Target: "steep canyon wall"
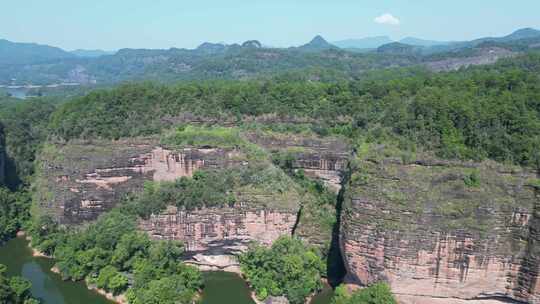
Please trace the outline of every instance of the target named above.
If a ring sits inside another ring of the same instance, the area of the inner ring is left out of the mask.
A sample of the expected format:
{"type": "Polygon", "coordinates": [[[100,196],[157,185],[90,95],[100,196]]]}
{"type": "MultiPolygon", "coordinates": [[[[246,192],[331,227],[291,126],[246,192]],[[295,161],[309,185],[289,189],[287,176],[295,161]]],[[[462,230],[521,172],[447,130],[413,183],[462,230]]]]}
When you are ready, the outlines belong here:
{"type": "Polygon", "coordinates": [[[387,159],[380,161],[362,161],[355,170],[347,189],[341,227],[341,247],[347,270],[346,282],[363,285],[379,281],[387,281],[402,303],[459,303],[470,300],[506,298],[531,303],[540,303],[538,277],[540,258],[538,236],[538,207],[540,199],[529,183],[536,178],[533,173],[514,168],[510,170],[494,163],[464,164],[422,161],[407,165],[394,160],[387,159]]]}

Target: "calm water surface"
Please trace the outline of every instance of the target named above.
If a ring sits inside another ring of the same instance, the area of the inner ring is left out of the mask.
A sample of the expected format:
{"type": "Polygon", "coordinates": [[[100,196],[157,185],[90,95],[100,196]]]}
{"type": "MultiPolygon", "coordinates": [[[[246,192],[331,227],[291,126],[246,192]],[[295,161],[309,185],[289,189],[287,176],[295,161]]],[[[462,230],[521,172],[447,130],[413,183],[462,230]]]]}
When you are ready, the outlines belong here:
{"type": "Polygon", "coordinates": [[[59,275],[52,272],[50,270],[54,263],[51,259],[33,257],[31,251],[27,245],[27,241],[22,238],[17,238],[10,241],[0,248],[0,263],[7,266],[7,274],[11,276],[16,275],[23,276],[32,282],[32,294],[36,297],[40,298],[46,304],[111,304],[113,303],[96,293],[87,289],[83,282],[79,282],[63,281],[59,275]]]}
{"type": "Polygon", "coordinates": [[[204,272],[205,282],[205,288],[203,291],[202,300],[202,304],[255,304],[255,303],[250,296],[251,291],[245,281],[239,276],[237,274],[224,272],[204,272]]]}
{"type": "MultiPolygon", "coordinates": [[[[204,274],[206,287],[203,292],[202,304],[255,304],[255,303],[250,296],[251,291],[245,281],[241,277],[234,273],[218,272],[207,272],[204,274]]],[[[310,304],[329,304],[333,295],[333,290],[329,285],[325,285],[323,290],[313,298],[310,304]]]]}
{"type": "MultiPolygon", "coordinates": [[[[0,248],[0,263],[8,267],[7,274],[11,276],[16,275],[22,276],[32,281],[32,294],[42,300],[44,304],[114,304],[110,301],[100,295],[87,289],[84,283],[80,282],[63,281],[59,275],[50,271],[54,263],[50,258],[33,257],[27,241],[22,238],[17,238],[10,241],[0,248]]],[[[202,295],[202,304],[255,304],[250,295],[250,290],[246,282],[238,274],[222,272],[204,272],[205,286],[202,295]]],[[[312,300],[310,304],[328,304],[332,295],[332,289],[327,285],[324,290],[312,300]]]]}

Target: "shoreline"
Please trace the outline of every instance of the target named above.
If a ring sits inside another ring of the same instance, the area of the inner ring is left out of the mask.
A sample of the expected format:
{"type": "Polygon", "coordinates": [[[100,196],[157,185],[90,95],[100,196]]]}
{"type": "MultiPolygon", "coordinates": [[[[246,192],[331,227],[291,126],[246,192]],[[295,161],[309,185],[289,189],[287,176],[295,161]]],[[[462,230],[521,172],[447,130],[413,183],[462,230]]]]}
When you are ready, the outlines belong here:
{"type": "Polygon", "coordinates": [[[32,251],[32,255],[33,257],[37,257],[50,259],[54,258],[36,249],[32,246],[32,241],[31,237],[26,234],[26,232],[21,230],[17,232],[16,237],[20,238],[24,238],[29,243],[27,244],[28,248],[32,251]]]}
{"type": "MultiPolygon", "coordinates": [[[[260,304],[264,304],[268,298],[262,301],[258,299],[255,292],[252,287],[246,279],[239,265],[230,265],[222,267],[206,264],[192,260],[188,260],[183,262],[188,265],[196,267],[200,272],[220,272],[233,273],[239,276],[248,286],[250,290],[250,297],[254,303],[260,304]]],[[[88,284],[84,279],[84,284],[86,285],[87,289],[95,292],[106,298],[108,300],[118,304],[129,304],[127,299],[125,293],[116,296],[112,293],[100,288],[92,284],[88,284]]],[[[27,247],[31,250],[33,257],[50,259],[54,259],[54,258],[32,247],[31,237],[28,236],[25,231],[17,231],[17,237],[23,238],[28,241],[27,247]]],[[[304,303],[309,304],[318,293],[314,293],[306,298],[304,303]]],[[[61,273],[56,265],[49,270],[52,272],[59,275],[61,273]]],[[[321,280],[324,284],[327,281],[323,279],[321,280]]],[[[275,298],[282,298],[280,297],[272,297],[275,298]]]]}
{"type": "Polygon", "coordinates": [[[118,304],[129,304],[128,300],[125,294],[125,293],[120,294],[116,296],[114,294],[103,289],[98,288],[95,286],[88,284],[85,281],[86,287],[87,285],[88,290],[91,290],[103,296],[110,301],[114,302],[118,304]]]}
{"type": "MultiPolygon", "coordinates": [[[[117,304],[129,304],[125,294],[122,294],[115,296],[113,294],[89,284],[85,280],[84,283],[89,291],[91,290],[103,296],[108,300],[113,302],[117,304]]],[[[25,231],[17,231],[17,237],[23,238],[28,241],[28,247],[32,252],[32,256],[35,257],[42,258],[53,259],[53,257],[49,256],[42,252],[32,247],[31,238],[27,235],[25,231]]],[[[60,271],[56,265],[49,270],[53,273],[60,275],[60,271]]]]}
{"type": "MultiPolygon", "coordinates": [[[[240,265],[232,265],[228,266],[220,267],[214,265],[210,265],[202,263],[192,260],[188,260],[183,262],[194,267],[203,272],[207,272],[211,271],[216,272],[222,272],[233,273],[239,275],[242,280],[247,284],[250,290],[250,298],[257,304],[265,304],[269,298],[274,298],[279,299],[285,296],[275,297],[266,297],[268,298],[262,301],[257,298],[255,291],[245,277],[239,266],[240,265]]],[[[309,304],[322,290],[313,293],[306,298],[304,304],[309,304]]],[[[321,282],[324,284],[329,285],[327,278],[321,278],[321,282]]],[[[289,303],[287,298],[287,303],[289,303]]]]}

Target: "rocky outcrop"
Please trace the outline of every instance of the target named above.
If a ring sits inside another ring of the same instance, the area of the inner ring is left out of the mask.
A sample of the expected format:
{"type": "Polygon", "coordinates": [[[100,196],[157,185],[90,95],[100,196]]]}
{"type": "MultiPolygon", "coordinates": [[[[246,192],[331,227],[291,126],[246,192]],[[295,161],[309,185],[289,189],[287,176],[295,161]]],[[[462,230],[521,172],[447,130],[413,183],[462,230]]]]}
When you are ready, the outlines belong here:
{"type": "Polygon", "coordinates": [[[340,244],[347,271],[346,282],[363,285],[379,281],[387,281],[401,303],[464,303],[468,301],[507,299],[532,303],[540,303],[539,267],[540,263],[539,228],[539,218],[538,209],[540,198],[529,184],[535,178],[534,174],[515,169],[508,169],[493,163],[450,165],[444,162],[420,162],[408,165],[393,161],[360,161],[352,176],[346,192],[342,220],[340,244]]]}
{"type": "Polygon", "coordinates": [[[96,219],[98,215],[112,208],[128,193],[140,190],[145,181],[173,181],[178,178],[191,176],[195,170],[203,168],[220,168],[245,164],[242,153],[233,149],[190,149],[170,150],[159,146],[153,139],[114,142],[72,143],[68,145],[51,145],[42,153],[40,163],[41,169],[38,174],[36,201],[40,203],[40,209],[54,216],[60,223],[69,224],[76,224],[84,221],[96,219]]]}
{"type": "Polygon", "coordinates": [[[245,203],[236,206],[223,208],[204,208],[199,210],[187,211],[179,210],[175,207],[169,207],[166,212],[158,215],[153,215],[147,220],[140,220],[140,228],[156,239],[165,239],[182,241],[192,263],[204,269],[216,269],[234,271],[239,269],[239,265],[233,256],[246,250],[248,245],[254,241],[269,245],[282,235],[291,235],[296,222],[298,210],[290,209],[274,210],[263,208],[256,208],[245,203]]]}
{"type": "Polygon", "coordinates": [[[348,144],[344,140],[337,138],[323,138],[312,136],[305,136],[289,134],[271,134],[251,133],[247,135],[250,141],[254,142],[272,152],[277,153],[289,153],[293,159],[292,165],[294,169],[302,169],[306,175],[320,180],[337,193],[341,187],[341,182],[342,174],[346,167],[351,150],[348,144]]]}
{"type": "MultiPolygon", "coordinates": [[[[198,169],[224,169],[248,165],[248,156],[238,148],[193,148],[169,149],[160,146],[152,138],[126,141],[59,144],[47,146],[40,157],[35,201],[40,203],[39,210],[51,215],[62,224],[72,225],[95,219],[101,214],[112,208],[127,194],[141,190],[146,181],[173,181],[182,177],[191,177],[198,169]]],[[[269,245],[281,235],[291,235],[296,224],[302,198],[293,186],[291,192],[262,192],[250,187],[235,189],[236,205],[195,210],[181,210],[171,206],[164,212],[140,220],[140,229],[147,232],[152,238],[178,240],[183,242],[190,263],[209,270],[239,271],[239,266],[234,256],[245,250],[252,240],[269,245]]]]}
{"type": "Polygon", "coordinates": [[[464,57],[466,56],[451,58],[427,63],[426,62],[426,66],[430,69],[437,72],[444,71],[452,71],[471,66],[480,65],[485,65],[492,64],[496,63],[499,59],[505,58],[514,57],[519,54],[503,48],[497,47],[490,47],[488,48],[482,48],[477,50],[477,55],[464,57]]]}

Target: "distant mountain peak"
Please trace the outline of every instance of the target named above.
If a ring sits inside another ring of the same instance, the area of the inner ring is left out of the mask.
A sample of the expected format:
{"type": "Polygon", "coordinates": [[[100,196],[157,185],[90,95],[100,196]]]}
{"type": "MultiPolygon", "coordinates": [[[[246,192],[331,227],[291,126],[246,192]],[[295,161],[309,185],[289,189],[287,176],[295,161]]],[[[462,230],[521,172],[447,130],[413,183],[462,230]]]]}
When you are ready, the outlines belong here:
{"type": "Polygon", "coordinates": [[[328,43],[326,39],[325,39],[320,35],[318,35],[314,37],[308,44],[315,45],[330,45],[330,43],[328,43]]]}
{"type": "Polygon", "coordinates": [[[218,53],[223,51],[226,50],[227,46],[225,44],[221,43],[215,43],[205,42],[198,46],[196,50],[201,52],[208,53],[218,53]]]}
{"type": "Polygon", "coordinates": [[[242,44],[242,47],[247,48],[262,48],[262,44],[257,40],[248,40],[242,44]]]}
{"type": "Polygon", "coordinates": [[[505,38],[519,39],[530,38],[531,38],[540,36],[540,30],[539,30],[532,28],[523,28],[517,30],[505,38]]]}
{"type": "Polygon", "coordinates": [[[337,49],[337,47],[331,44],[320,35],[317,35],[308,43],[300,47],[300,49],[304,50],[315,51],[331,49],[337,49]]]}

